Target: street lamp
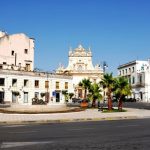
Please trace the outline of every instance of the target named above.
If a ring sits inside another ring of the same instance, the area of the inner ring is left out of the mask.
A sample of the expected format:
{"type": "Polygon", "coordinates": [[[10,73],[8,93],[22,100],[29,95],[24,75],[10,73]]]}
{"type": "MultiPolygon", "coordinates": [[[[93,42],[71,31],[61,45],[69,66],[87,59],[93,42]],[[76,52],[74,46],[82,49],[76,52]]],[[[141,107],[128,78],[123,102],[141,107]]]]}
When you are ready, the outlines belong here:
{"type": "Polygon", "coordinates": [[[106,69],[108,66],[105,60],[103,63],[103,71],[105,74],[106,69]]]}
{"type": "Polygon", "coordinates": [[[46,88],[46,100],[48,104],[49,101],[49,83],[48,79],[49,75],[47,71],[46,73],[46,78],[47,78],[46,82],[46,86],[45,84],[46,88]]]}

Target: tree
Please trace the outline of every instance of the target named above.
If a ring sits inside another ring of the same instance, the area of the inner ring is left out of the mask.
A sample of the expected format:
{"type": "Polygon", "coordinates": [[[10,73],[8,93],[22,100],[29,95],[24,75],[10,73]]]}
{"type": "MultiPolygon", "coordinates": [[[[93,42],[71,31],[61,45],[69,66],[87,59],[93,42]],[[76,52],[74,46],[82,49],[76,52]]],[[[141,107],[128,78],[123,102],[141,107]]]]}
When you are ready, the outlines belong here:
{"type": "Polygon", "coordinates": [[[100,92],[101,92],[100,86],[96,83],[95,83],[91,84],[91,85],[89,89],[89,93],[88,96],[90,100],[91,98],[92,102],[92,107],[95,107],[96,103],[95,105],[96,100],[101,100],[102,98],[102,96],[100,92]]]}
{"type": "Polygon", "coordinates": [[[126,96],[131,94],[131,88],[130,84],[129,84],[127,79],[124,77],[117,77],[119,78],[115,78],[115,91],[114,92],[116,96],[117,94],[118,100],[118,110],[122,111],[122,106],[123,98],[126,96]]]}
{"type": "Polygon", "coordinates": [[[112,93],[114,89],[114,79],[111,72],[110,74],[108,73],[104,74],[104,75],[102,79],[102,81],[100,81],[100,85],[102,85],[104,90],[105,88],[107,90],[106,93],[108,100],[108,110],[112,110],[112,93]]]}
{"type": "Polygon", "coordinates": [[[68,93],[69,95],[69,97],[71,100],[74,95],[74,93],[68,93]]]}
{"type": "Polygon", "coordinates": [[[41,95],[42,99],[46,94],[47,93],[43,92],[39,94],[41,95]]]}
{"type": "Polygon", "coordinates": [[[84,90],[84,97],[86,100],[87,96],[87,91],[90,87],[91,85],[91,81],[89,79],[85,79],[85,77],[80,83],[79,81],[79,86],[81,86],[84,90]]]}
{"type": "Polygon", "coordinates": [[[66,103],[67,102],[68,96],[68,91],[66,90],[62,90],[62,94],[64,95],[65,99],[66,103]]]}

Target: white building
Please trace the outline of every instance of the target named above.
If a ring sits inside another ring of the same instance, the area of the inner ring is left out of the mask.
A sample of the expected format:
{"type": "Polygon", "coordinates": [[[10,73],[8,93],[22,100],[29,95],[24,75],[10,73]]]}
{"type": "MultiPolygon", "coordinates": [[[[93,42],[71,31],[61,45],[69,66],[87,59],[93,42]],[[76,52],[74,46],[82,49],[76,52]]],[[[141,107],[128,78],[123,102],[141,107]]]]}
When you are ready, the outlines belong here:
{"type": "Polygon", "coordinates": [[[62,90],[67,90],[69,94],[70,93],[74,92],[73,90],[72,77],[68,76],[58,75],[49,73],[41,72],[33,72],[21,71],[7,70],[1,69],[0,72],[0,103],[5,102],[11,103],[26,104],[31,105],[32,103],[32,99],[36,97],[43,100],[48,102],[48,104],[61,104],[65,102],[64,94],[63,96],[62,94],[62,90]]]}
{"type": "Polygon", "coordinates": [[[79,45],[78,47],[73,50],[70,50],[69,53],[69,62],[67,67],[65,69],[61,64],[59,67],[56,71],[57,74],[68,74],[72,76],[73,78],[74,89],[75,95],[78,99],[78,97],[83,97],[84,94],[82,89],[78,87],[79,82],[83,79],[86,78],[86,79],[90,79],[90,81],[95,82],[99,82],[101,79],[103,75],[103,70],[100,66],[99,64],[95,66],[93,66],[92,59],[92,53],[90,49],[86,50],[86,49],[81,46],[83,45],[79,45]]]}
{"type": "Polygon", "coordinates": [[[27,37],[24,33],[8,35],[6,32],[0,31],[0,68],[3,69],[8,69],[21,70],[32,71],[34,68],[34,40],[35,39],[27,37]]]}
{"type": "Polygon", "coordinates": [[[32,103],[32,99],[36,97],[36,98],[41,99],[44,101],[48,102],[48,104],[60,104],[65,102],[65,98],[62,94],[63,89],[69,93],[73,93],[74,92],[73,88],[72,77],[70,76],[63,75],[59,75],[43,72],[34,72],[34,39],[27,37],[24,33],[9,35],[4,32],[0,31],[0,103],[7,102],[12,103],[27,104],[31,105],[32,103]]]}
{"type": "Polygon", "coordinates": [[[135,98],[141,101],[146,102],[150,102],[150,60],[146,61],[142,61],[136,60],[119,66],[118,69],[118,71],[120,76],[124,76],[128,78],[128,80],[132,87],[132,98],[135,98]]]}

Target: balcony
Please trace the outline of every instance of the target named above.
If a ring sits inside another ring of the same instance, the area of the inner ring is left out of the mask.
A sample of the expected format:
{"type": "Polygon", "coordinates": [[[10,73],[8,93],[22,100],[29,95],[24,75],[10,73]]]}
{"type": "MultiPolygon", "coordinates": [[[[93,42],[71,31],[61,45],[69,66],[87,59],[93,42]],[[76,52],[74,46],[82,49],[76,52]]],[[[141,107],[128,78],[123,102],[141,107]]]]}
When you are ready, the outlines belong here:
{"type": "Polygon", "coordinates": [[[145,85],[145,83],[143,82],[138,82],[134,84],[131,86],[135,88],[141,87],[144,87],[145,85]]]}

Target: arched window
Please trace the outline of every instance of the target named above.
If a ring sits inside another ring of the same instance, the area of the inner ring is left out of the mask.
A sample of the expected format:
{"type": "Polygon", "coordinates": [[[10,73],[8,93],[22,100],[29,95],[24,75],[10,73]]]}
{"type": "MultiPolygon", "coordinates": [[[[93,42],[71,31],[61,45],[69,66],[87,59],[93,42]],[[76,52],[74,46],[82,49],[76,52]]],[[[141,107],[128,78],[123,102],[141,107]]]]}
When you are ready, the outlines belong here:
{"type": "Polygon", "coordinates": [[[80,64],[78,67],[79,72],[80,71],[82,71],[82,66],[80,64]]]}

